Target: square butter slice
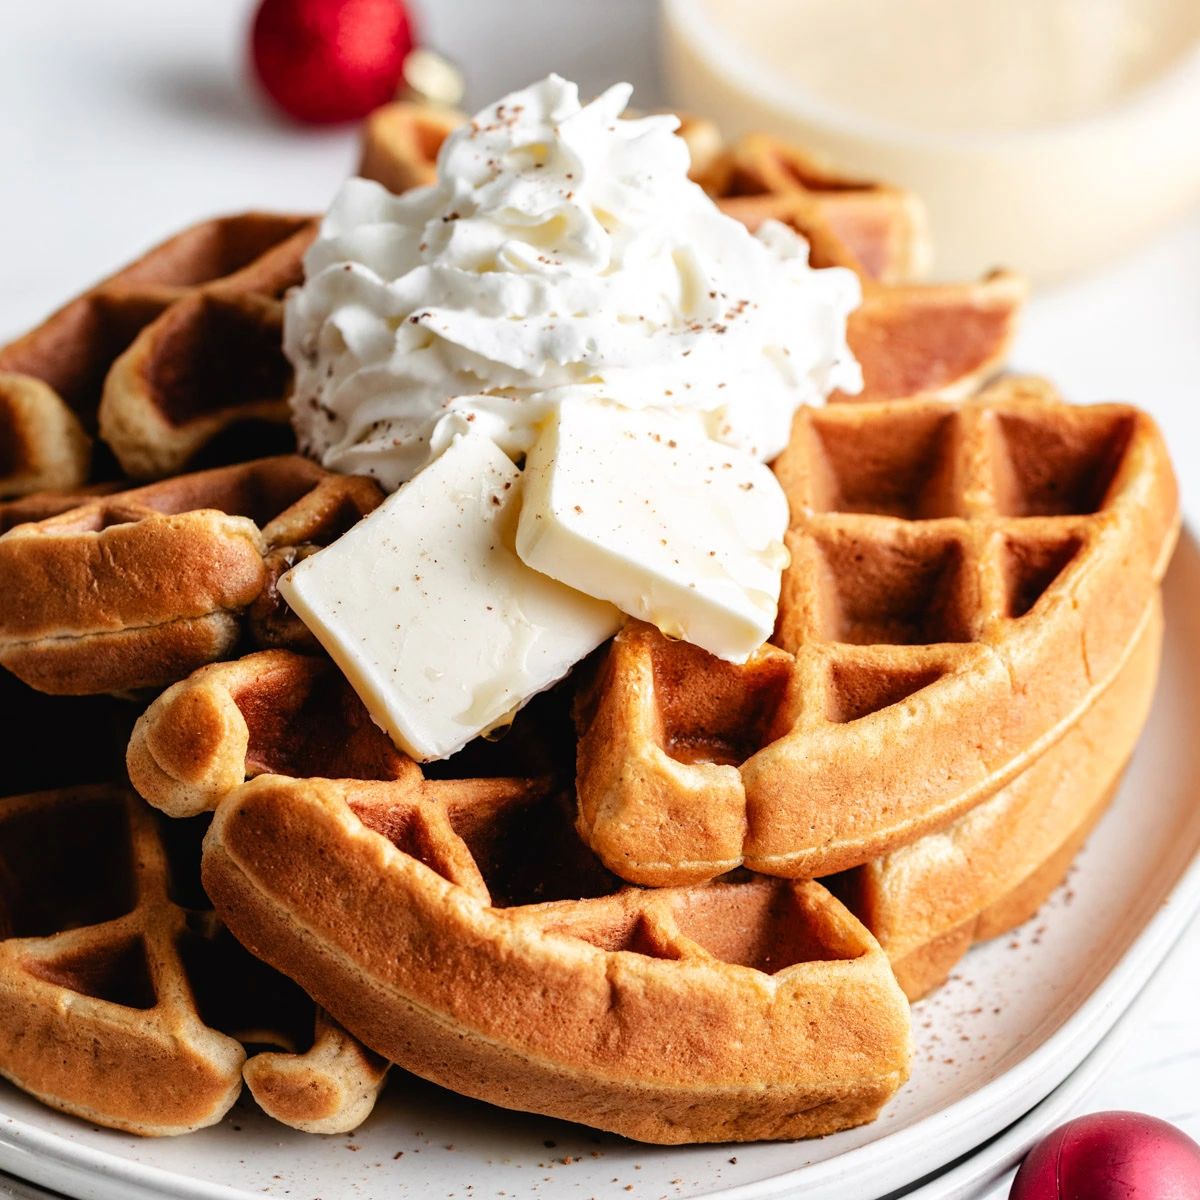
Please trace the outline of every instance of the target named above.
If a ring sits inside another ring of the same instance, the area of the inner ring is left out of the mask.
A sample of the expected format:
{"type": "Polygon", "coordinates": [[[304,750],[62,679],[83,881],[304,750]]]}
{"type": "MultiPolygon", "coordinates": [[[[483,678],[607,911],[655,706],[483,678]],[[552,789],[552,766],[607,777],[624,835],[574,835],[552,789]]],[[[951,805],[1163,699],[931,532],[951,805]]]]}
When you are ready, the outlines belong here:
{"type": "Polygon", "coordinates": [[[488,437],[469,432],[338,541],[297,565],[279,581],[280,592],[345,673],[373,717],[400,748],[418,761],[446,758],[568,673],[571,667],[617,631],[623,617],[613,606],[579,593],[525,566],[513,550],[523,476],[488,437]]]}
{"type": "Polygon", "coordinates": [[[568,398],[547,421],[525,464],[525,495],[516,539],[517,553],[530,566],[578,590],[613,603],[622,610],[732,662],[744,662],[773,632],[783,569],[789,560],[782,540],[789,518],[787,499],[770,469],[753,458],[710,439],[695,425],[669,412],[627,409],[608,401],[578,397],[568,398]]]}

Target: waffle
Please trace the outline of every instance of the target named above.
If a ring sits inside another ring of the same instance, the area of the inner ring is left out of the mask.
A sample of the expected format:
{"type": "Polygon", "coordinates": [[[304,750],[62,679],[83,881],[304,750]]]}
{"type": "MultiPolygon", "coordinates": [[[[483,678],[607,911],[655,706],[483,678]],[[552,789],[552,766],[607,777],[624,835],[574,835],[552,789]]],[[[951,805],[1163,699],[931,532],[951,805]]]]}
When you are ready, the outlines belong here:
{"type": "Polygon", "coordinates": [[[270,644],[303,644],[307,633],[283,607],[271,584],[298,556],[337,537],[382,500],[376,484],[364,478],[332,475],[302,457],[282,457],[182,476],[134,490],[102,496],[56,516],[16,526],[0,539],[0,663],[31,685],[45,692],[83,694],[165,686],[204,664],[229,655],[247,630],[270,644]]]}
{"type": "Polygon", "coordinates": [[[189,817],[214,809],[220,800],[248,778],[266,773],[303,777],[311,775],[380,780],[420,779],[420,767],[395,747],[371,717],[341,672],[328,660],[275,649],[208,666],[163,692],[138,720],[129,744],[127,762],[130,781],[142,796],[172,817],[189,817]]]}
{"type": "Polygon", "coordinates": [[[368,1115],[384,1080],[387,1064],[355,1042],[294,985],[242,950],[211,910],[198,881],[200,826],[166,821],[120,786],[95,785],[0,799],[0,1074],[50,1106],[105,1126],[143,1135],[180,1134],[220,1121],[241,1090],[243,1076],[262,1107],[279,1120],[307,1131],[331,1133],[354,1128],[368,1115]],[[281,1047],[248,1059],[241,1042],[281,1047]]]}
{"type": "Polygon", "coordinates": [[[847,319],[847,342],[863,369],[863,389],[857,394],[834,393],[830,400],[860,403],[924,396],[953,400],[969,396],[1003,369],[1015,338],[1028,287],[1022,279],[1010,272],[998,271],[973,284],[883,287],[864,280],[862,304],[847,319]]]}
{"type": "MultiPolygon", "coordinates": [[[[211,810],[245,780],[261,774],[413,782],[423,778],[419,765],[395,748],[385,733],[374,723],[353,688],[331,661],[281,650],[267,650],[206,667],[168,689],[150,705],[134,727],[127,754],[128,775],[141,795],[173,817],[193,816],[211,810]]],[[[557,689],[533,700],[507,737],[492,744],[480,738],[446,762],[426,764],[425,771],[459,777],[515,775],[569,777],[574,765],[574,737],[565,702],[557,689]]]]}
{"type": "Polygon", "coordinates": [[[824,159],[766,135],[754,134],[743,137],[720,153],[708,156],[696,178],[722,209],[754,231],[768,218],[787,223],[810,242],[810,262],[817,268],[844,266],[860,276],[864,302],[848,317],[847,342],[863,369],[863,390],[853,395],[835,393],[831,400],[863,403],[920,396],[957,399],[969,396],[1003,367],[1012,345],[1027,292],[1025,280],[1008,271],[995,271],[974,283],[919,286],[911,282],[926,270],[930,254],[923,207],[916,197],[902,189],[845,176],[824,159]]]}
{"type": "Polygon", "coordinates": [[[908,1016],[883,955],[853,918],[818,885],[753,878],[650,893],[624,887],[582,846],[572,829],[569,782],[569,698],[553,692],[535,700],[500,743],[476,742],[459,756],[423,769],[394,750],[333,664],[280,650],[209,666],[165,692],[139,721],[128,751],[130,778],[152,803],[177,816],[218,809],[206,852],[205,886],[241,942],[300,984],[384,1057],[445,1086],[501,1105],[546,1113],[660,1143],[816,1136],[871,1119],[909,1070],[908,1016]],[[292,882],[268,877],[272,858],[292,882]],[[330,903],[320,913],[311,906],[319,891],[330,903]]]}
{"type": "Polygon", "coordinates": [[[863,864],[946,824],[995,793],[1063,734],[1120,670],[1164,574],[1178,526],[1176,484],[1158,431],[1148,416],[1126,406],[1067,407],[1042,383],[1012,380],[960,404],[920,401],[801,410],[789,446],[774,467],[791,503],[790,552],[774,639],[742,666],[731,665],[636,621],[619,633],[579,713],[579,832],[610,870],[633,882],[663,887],[712,878],[741,865],[775,876],[819,877],[863,864]]]}
{"type": "Polygon", "coordinates": [[[295,980],[375,1050],[425,1078],[494,1104],[584,1122],[643,1141],[665,1143],[775,1139],[822,1135],[868,1121],[908,1075],[912,1049],[908,1009],[883,952],[855,919],[818,883],[757,879],[651,892],[620,888],[574,840],[562,798],[527,780],[357,782],[265,776],[247,783],[221,802],[205,845],[203,880],[223,918],[251,950],[295,980]]]}
{"type": "Polygon", "coordinates": [[[221,927],[199,885],[199,849],[205,822],[166,822],[123,786],[95,783],[123,777],[123,754],[138,708],[109,697],[53,697],[36,692],[0,671],[0,714],[8,749],[0,790],[15,794],[0,800],[0,1073],[53,1106],[105,1125],[147,1135],[181,1132],[217,1120],[240,1089],[239,1069],[266,1112],[291,1125],[316,1132],[339,1132],[361,1123],[383,1083],[383,1066],[292,985],[253,958],[221,927]],[[231,1034],[257,1046],[278,1045],[248,1059],[231,1034]],[[64,731],[70,731],[70,754],[62,753],[64,731]],[[143,1008],[152,990],[156,1004],[143,1008]]]}
{"type": "MultiPolygon", "coordinates": [[[[221,431],[248,418],[286,424],[290,370],[280,348],[280,294],[301,278],[301,257],[316,228],[310,218],[250,213],[201,223],[178,234],[64,306],[36,328],[0,350],[0,497],[76,487],[87,481],[97,427],[126,475],[139,478],[176,472],[221,431]]],[[[116,465],[102,455],[93,470],[112,473],[116,465]]]]}
{"type": "Polygon", "coordinates": [[[888,954],[901,987],[913,1001],[941,984],[972,943],[1004,934],[1032,916],[1058,884],[1114,794],[1146,718],[1154,691],[1162,637],[1161,606],[1156,598],[1151,616],[1130,657],[1106,690],[1061,739],[994,796],[944,829],[825,883],[863,920],[888,954]]]}
{"type": "Polygon", "coordinates": [[[931,253],[924,207],[914,194],[893,186],[848,176],[825,158],[763,134],[747,134],[719,153],[706,156],[692,175],[728,214],[755,226],[771,212],[770,203],[806,199],[837,238],[862,266],[866,276],[883,284],[897,284],[921,277],[928,269],[931,253]]]}
{"type": "Polygon", "coordinates": [[[958,399],[968,396],[999,371],[1009,355],[1028,288],[1023,279],[1008,271],[994,271],[976,283],[929,285],[881,281],[860,254],[871,250],[846,241],[829,210],[810,193],[796,189],[732,196],[718,199],[719,206],[755,231],[768,218],[788,224],[809,241],[811,263],[815,268],[844,267],[859,275],[863,296],[861,305],[847,318],[847,342],[863,369],[863,389],[852,395],[836,392],[830,400],[860,403],[919,396],[958,399]]]}
{"type": "Polygon", "coordinates": [[[24,495],[42,490],[71,488],[87,478],[91,462],[92,442],[77,418],[63,403],[51,387],[38,378],[0,370],[0,495],[24,495]]]}
{"type": "Polygon", "coordinates": [[[407,101],[398,101],[377,108],[363,124],[361,155],[358,171],[360,176],[377,181],[394,194],[436,182],[436,160],[442,144],[452,130],[468,119],[465,113],[407,101]]]}

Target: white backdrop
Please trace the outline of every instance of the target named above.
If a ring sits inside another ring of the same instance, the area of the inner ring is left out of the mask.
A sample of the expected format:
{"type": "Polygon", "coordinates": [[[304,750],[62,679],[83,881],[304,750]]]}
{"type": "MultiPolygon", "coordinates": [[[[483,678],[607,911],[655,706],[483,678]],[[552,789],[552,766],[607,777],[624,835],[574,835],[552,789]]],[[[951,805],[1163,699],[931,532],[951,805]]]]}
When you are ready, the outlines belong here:
{"type": "MultiPolygon", "coordinates": [[[[217,212],[259,207],[304,211],[322,208],[356,159],[354,131],[309,132],[281,124],[255,99],[243,77],[243,52],[251,0],[0,0],[0,341],[24,329],[82,287],[178,227],[217,212]]],[[[1173,448],[1189,514],[1200,519],[1200,212],[1181,227],[1095,275],[1035,297],[1014,359],[1017,368],[1048,374],[1079,402],[1118,398],[1139,403],[1159,416],[1173,448]]],[[[636,104],[662,103],[655,76],[655,15],[652,0],[427,0],[422,22],[428,41],[461,63],[471,83],[470,103],[480,103],[552,69],[577,78],[589,93],[621,77],[637,85],[636,104]]],[[[1200,1137],[1200,1104],[1194,1083],[1200,1028],[1193,1015],[1200,986],[1200,945],[1194,939],[1173,986],[1163,992],[1154,1016],[1113,1067],[1092,1106],[1141,1108],[1180,1122],[1200,1137]]]]}

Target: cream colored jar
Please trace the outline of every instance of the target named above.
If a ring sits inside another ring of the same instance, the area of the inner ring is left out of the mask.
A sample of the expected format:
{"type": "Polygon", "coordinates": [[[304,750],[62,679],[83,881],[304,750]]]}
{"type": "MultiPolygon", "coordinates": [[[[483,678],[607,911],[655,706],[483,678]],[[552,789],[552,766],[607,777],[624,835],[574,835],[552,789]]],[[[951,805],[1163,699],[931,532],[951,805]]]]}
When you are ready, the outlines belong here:
{"type": "Polygon", "coordinates": [[[845,169],[905,185],[920,195],[930,210],[937,277],[965,277],[1002,264],[1044,281],[1086,268],[1125,250],[1200,200],[1200,0],[663,0],[663,54],[670,101],[678,108],[714,118],[729,136],[759,129],[829,154],[845,169]]]}

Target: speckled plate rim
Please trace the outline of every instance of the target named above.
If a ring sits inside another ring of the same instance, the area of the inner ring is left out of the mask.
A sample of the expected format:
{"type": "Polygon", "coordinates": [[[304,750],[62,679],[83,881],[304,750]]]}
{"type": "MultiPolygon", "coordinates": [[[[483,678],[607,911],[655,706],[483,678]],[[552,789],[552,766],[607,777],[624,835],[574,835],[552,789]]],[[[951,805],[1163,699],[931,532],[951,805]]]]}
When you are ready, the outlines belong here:
{"type": "MultiPolygon", "coordinates": [[[[1184,823],[1189,839],[1174,871],[1164,875],[1151,916],[1139,928],[1129,928],[1124,951],[1108,974],[1091,982],[1075,1004],[1055,1013],[1059,1025],[1010,1069],[966,1097],[910,1125],[823,1162],[788,1170],[758,1181],[707,1192],[731,1200],[760,1200],[803,1192],[806,1200],[869,1200],[897,1192],[987,1143],[1046,1099],[1096,1049],[1138,997],[1200,909],[1200,805],[1195,804],[1184,823]]],[[[0,1106],[0,1170],[81,1200],[248,1200],[256,1193],[152,1166],[72,1142],[32,1121],[13,1117],[0,1106]]],[[[1168,617],[1166,655],[1171,670],[1188,674],[1195,704],[1200,708],[1200,547],[1186,530],[1164,586],[1168,617]]],[[[1200,796],[1200,775],[1188,780],[1188,798],[1200,796]]],[[[946,1192],[947,1199],[965,1194],[946,1192]]],[[[197,1173],[204,1171],[198,1155],[197,1173]]]]}
{"type": "MultiPolygon", "coordinates": [[[[1101,1082],[1106,1071],[1145,1020],[1185,950],[1193,942],[1200,948],[1200,917],[1196,918],[1136,999],[1088,1057],[1059,1087],[1025,1116],[965,1160],[933,1179],[884,1200],[999,1200],[1005,1191],[990,1192],[991,1187],[1002,1182],[1007,1187],[1013,1168],[1035,1140],[1072,1115],[1101,1082]]],[[[0,1197],[4,1200],[58,1200],[59,1195],[10,1176],[0,1176],[0,1197]]]]}
{"type": "Polygon", "coordinates": [[[1196,917],[1174,945],[1161,965],[1111,1029],[1075,1071],[1031,1111],[969,1157],[933,1178],[883,1200],[997,1200],[1006,1195],[1014,1170],[1034,1143],[1080,1110],[1129,1041],[1144,1024],[1186,953],[1200,950],[1200,916],[1196,917]],[[1001,1190],[991,1190],[1003,1183],[1001,1190]]]}

